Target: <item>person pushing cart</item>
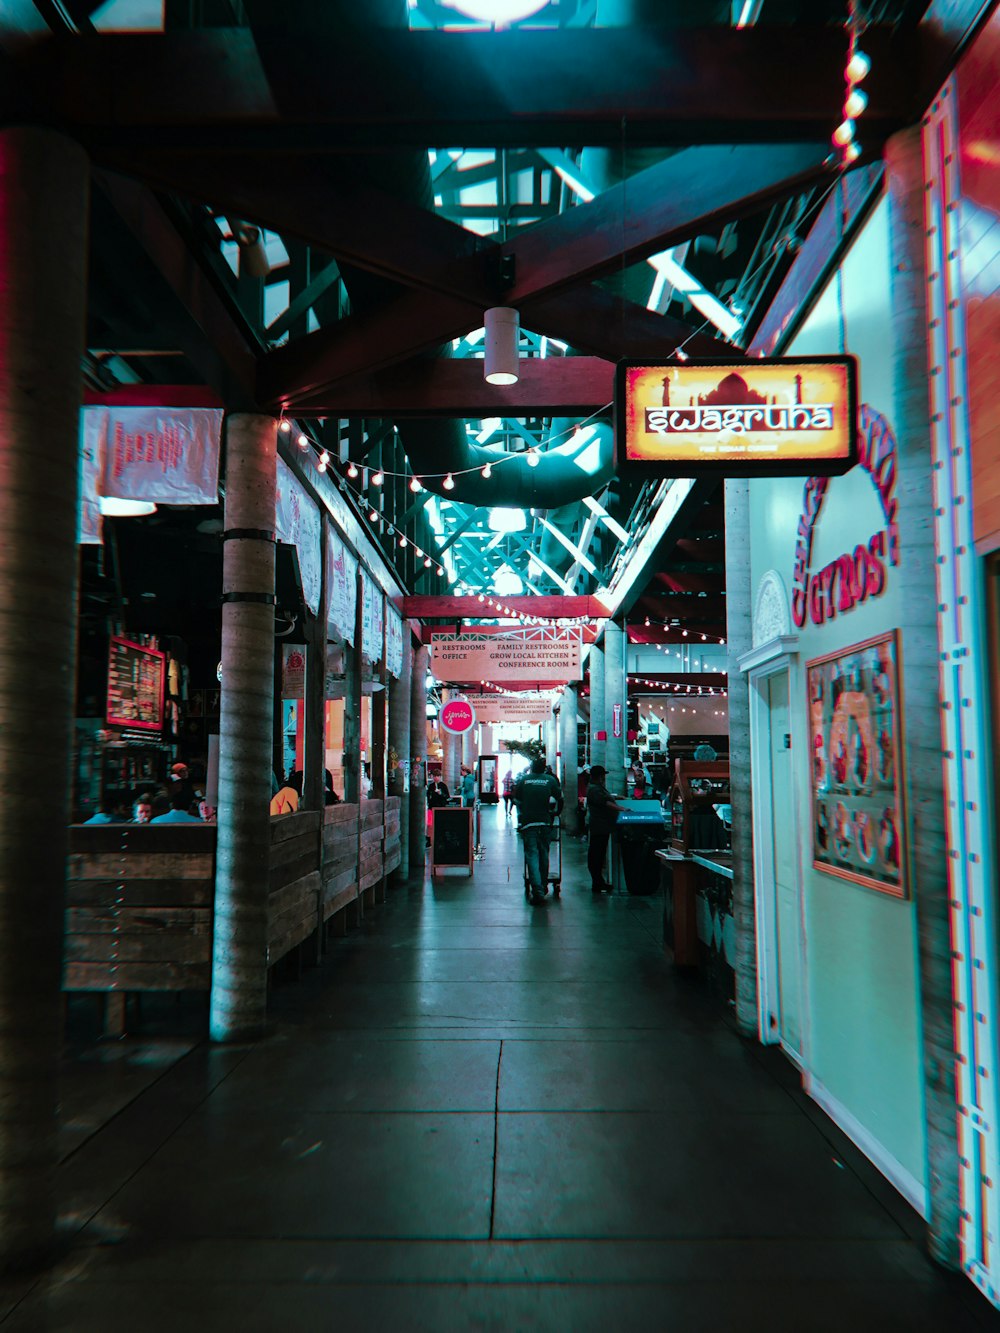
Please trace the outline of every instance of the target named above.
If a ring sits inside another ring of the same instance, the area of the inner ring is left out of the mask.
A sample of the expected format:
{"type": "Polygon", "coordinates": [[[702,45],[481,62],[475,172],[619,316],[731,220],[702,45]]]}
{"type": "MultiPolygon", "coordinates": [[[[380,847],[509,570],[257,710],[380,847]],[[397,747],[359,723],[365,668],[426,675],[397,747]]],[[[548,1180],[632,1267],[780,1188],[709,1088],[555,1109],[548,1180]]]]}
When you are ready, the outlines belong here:
{"type": "Polygon", "coordinates": [[[530,901],[534,904],[543,901],[547,892],[549,877],[549,855],[553,820],[563,809],[563,798],[559,781],[551,774],[545,772],[545,758],[538,757],[532,761],[530,771],[520,776],[514,786],[514,797],[519,813],[519,826],[524,843],[526,886],[530,901]]]}

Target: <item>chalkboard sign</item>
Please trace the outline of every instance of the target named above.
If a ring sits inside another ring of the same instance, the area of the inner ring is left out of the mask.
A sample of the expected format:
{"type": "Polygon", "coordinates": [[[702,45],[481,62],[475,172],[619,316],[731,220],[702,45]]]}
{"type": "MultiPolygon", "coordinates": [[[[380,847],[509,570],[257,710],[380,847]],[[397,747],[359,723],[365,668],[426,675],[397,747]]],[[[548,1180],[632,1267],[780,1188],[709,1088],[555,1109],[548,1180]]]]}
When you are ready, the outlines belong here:
{"type": "Polygon", "coordinates": [[[107,691],[106,721],[109,726],[123,726],[149,732],[161,732],[164,722],[166,655],[117,636],[110,638],[107,691]]]}
{"type": "Polygon", "coordinates": [[[472,808],[446,806],[433,808],[431,874],[436,874],[439,869],[460,867],[467,869],[471,876],[473,869],[473,849],[472,808]]]}

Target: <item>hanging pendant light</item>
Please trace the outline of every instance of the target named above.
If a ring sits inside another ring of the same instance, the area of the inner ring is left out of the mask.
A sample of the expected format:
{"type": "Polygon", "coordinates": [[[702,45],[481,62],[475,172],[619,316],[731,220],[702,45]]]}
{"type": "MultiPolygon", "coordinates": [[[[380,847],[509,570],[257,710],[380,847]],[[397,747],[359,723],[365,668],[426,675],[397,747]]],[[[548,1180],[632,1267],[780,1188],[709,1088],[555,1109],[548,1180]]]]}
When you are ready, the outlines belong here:
{"type": "Polygon", "coordinates": [[[484,376],[487,382],[496,385],[511,385],[517,382],[519,377],[519,357],[518,353],[519,325],[518,311],[511,307],[493,307],[485,311],[485,342],[484,376]]]}

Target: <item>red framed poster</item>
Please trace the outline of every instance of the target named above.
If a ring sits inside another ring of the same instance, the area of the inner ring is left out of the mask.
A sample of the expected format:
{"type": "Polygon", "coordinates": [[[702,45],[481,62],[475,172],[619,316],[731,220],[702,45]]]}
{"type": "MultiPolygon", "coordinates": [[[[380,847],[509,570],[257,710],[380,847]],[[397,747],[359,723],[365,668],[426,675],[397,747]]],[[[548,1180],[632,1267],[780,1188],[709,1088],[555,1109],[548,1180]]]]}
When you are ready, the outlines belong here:
{"type": "Polygon", "coordinates": [[[162,732],[164,721],[166,654],[143,646],[119,636],[110,638],[106,706],[106,721],[108,726],[118,726],[150,732],[162,732]]]}

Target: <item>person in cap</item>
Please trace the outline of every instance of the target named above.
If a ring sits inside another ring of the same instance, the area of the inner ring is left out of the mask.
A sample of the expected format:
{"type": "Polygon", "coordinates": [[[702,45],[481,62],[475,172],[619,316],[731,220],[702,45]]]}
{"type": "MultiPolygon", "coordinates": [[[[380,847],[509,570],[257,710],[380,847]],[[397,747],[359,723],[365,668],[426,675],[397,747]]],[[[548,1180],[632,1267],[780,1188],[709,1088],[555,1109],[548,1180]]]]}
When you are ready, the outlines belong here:
{"type": "Polygon", "coordinates": [[[550,842],[553,817],[564,808],[561,786],[555,776],[547,772],[544,757],[538,757],[533,760],[529,771],[520,776],[514,786],[514,797],[519,813],[519,828],[523,836],[525,861],[532,903],[542,902],[547,892],[550,842]]]}
{"type": "Polygon", "coordinates": [[[611,886],[603,879],[604,867],[610,836],[615,824],[620,807],[608,791],[606,785],[606,769],[599,764],[591,767],[590,779],[586,797],[589,827],[588,866],[591,877],[593,894],[611,892],[611,886]]]}

